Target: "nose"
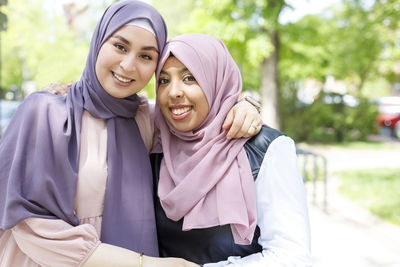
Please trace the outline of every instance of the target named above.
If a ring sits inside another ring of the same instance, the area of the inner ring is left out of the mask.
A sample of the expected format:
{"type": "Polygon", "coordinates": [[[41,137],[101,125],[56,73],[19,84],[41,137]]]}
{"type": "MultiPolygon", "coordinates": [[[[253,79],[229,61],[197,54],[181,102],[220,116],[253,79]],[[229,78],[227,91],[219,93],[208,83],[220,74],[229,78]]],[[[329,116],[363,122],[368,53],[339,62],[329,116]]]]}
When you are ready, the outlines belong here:
{"type": "Polygon", "coordinates": [[[124,71],[129,72],[137,71],[136,70],[136,63],[137,63],[135,58],[133,57],[135,56],[126,56],[121,60],[120,65],[120,66],[124,71]]]}
{"type": "Polygon", "coordinates": [[[184,95],[183,89],[180,84],[178,80],[177,82],[177,79],[173,79],[170,83],[169,88],[169,96],[173,98],[182,98],[184,95]]]}

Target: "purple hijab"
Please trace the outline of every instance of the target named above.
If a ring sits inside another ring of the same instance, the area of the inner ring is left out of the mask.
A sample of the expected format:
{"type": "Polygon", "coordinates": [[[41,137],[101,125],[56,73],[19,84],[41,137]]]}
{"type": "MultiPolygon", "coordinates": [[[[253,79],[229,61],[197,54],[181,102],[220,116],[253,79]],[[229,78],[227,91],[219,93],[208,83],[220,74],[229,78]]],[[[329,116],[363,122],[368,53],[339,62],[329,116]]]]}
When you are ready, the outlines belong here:
{"type": "Polygon", "coordinates": [[[226,139],[226,133],[221,128],[226,116],[237,100],[242,88],[242,83],[240,71],[223,42],[218,39],[202,34],[182,34],[169,41],[160,60],[157,72],[157,81],[160,76],[160,71],[171,53],[186,66],[196,79],[206,96],[209,106],[209,112],[206,118],[198,128],[192,131],[182,132],[175,129],[164,117],[157,102],[156,111],[156,123],[160,130],[161,140],[164,155],[160,169],[160,178],[158,186],[158,194],[163,208],[168,218],[176,221],[183,218],[183,230],[188,230],[230,224],[235,243],[248,245],[252,242],[255,228],[257,223],[255,187],[248,158],[243,147],[247,139],[238,139],[230,140],[226,139]]]}
{"type": "Polygon", "coordinates": [[[127,23],[138,18],[147,19],[155,32],[160,53],[163,49],[167,35],[165,23],[158,11],[151,6],[139,1],[121,1],[109,7],[95,28],[86,65],[81,79],[72,86],[66,99],[43,92],[33,93],[22,103],[0,141],[0,228],[4,230],[11,228],[24,219],[30,217],[36,217],[52,219],[61,219],[75,226],[80,223],[74,212],[74,202],[78,176],[81,121],[83,110],[87,110],[92,116],[106,120],[108,134],[107,151],[108,176],[103,215],[101,241],[157,257],[158,251],[153,202],[153,186],[149,158],[134,117],[140,100],[136,94],[123,99],[115,98],[106,93],[98,81],[95,71],[97,56],[101,46],[114,32],[127,23]]]}

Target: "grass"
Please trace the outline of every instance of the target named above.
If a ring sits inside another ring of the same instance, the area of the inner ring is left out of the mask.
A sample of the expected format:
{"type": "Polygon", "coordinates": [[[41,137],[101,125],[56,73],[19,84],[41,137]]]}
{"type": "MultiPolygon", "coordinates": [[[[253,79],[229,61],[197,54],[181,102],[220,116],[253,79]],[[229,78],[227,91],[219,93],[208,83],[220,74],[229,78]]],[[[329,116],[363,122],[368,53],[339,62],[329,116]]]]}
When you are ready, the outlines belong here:
{"type": "Polygon", "coordinates": [[[341,179],[342,183],[339,191],[350,199],[364,207],[374,214],[383,219],[391,222],[400,225],[400,169],[373,169],[369,170],[357,170],[336,172],[335,174],[341,179]]]}
{"type": "MultiPolygon", "coordinates": [[[[387,150],[400,149],[400,142],[394,142],[390,143],[384,142],[362,141],[357,141],[353,142],[334,143],[328,144],[313,144],[310,146],[325,148],[338,148],[342,149],[361,150],[387,150]]],[[[302,145],[306,147],[311,145],[305,143],[301,143],[298,145],[302,146],[302,145]]]]}
{"type": "Polygon", "coordinates": [[[334,147],[346,149],[355,149],[364,150],[389,149],[399,149],[400,147],[400,142],[389,143],[383,142],[365,142],[358,141],[354,142],[345,142],[332,145],[334,147]]]}

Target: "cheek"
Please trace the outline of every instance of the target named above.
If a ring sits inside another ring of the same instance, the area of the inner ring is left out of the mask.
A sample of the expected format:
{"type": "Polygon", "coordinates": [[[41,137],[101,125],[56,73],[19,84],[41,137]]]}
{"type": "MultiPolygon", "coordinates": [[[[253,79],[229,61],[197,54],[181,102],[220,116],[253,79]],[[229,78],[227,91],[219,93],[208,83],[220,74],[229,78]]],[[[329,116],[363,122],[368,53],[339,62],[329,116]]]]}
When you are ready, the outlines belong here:
{"type": "Polygon", "coordinates": [[[108,56],[111,54],[111,50],[110,52],[109,49],[105,43],[101,48],[98,55],[96,62],[96,70],[99,69],[106,67],[111,63],[112,59],[112,57],[108,56]]]}
{"type": "Polygon", "coordinates": [[[102,82],[104,76],[104,72],[102,67],[103,67],[101,60],[97,60],[95,68],[95,70],[98,81],[102,82]]]}
{"type": "Polygon", "coordinates": [[[144,80],[149,81],[155,72],[156,68],[156,64],[149,64],[147,65],[141,66],[140,69],[141,74],[144,80]]]}
{"type": "Polygon", "coordinates": [[[199,111],[201,119],[202,120],[204,120],[207,116],[209,112],[209,107],[208,102],[206,96],[202,93],[197,96],[198,102],[197,100],[197,104],[199,105],[199,111]]]}
{"type": "Polygon", "coordinates": [[[98,80],[100,81],[103,79],[113,62],[111,61],[115,60],[115,58],[109,57],[107,52],[105,48],[103,47],[100,51],[96,62],[95,69],[98,80]]]}
{"type": "Polygon", "coordinates": [[[167,103],[165,92],[167,91],[164,89],[158,89],[157,94],[157,99],[162,110],[167,103]]]}
{"type": "Polygon", "coordinates": [[[168,90],[164,89],[158,90],[157,95],[157,99],[160,106],[161,111],[165,117],[168,117],[169,112],[168,99],[168,90]]]}
{"type": "Polygon", "coordinates": [[[202,105],[200,119],[202,123],[205,120],[209,112],[209,109],[207,105],[204,105],[203,107],[202,105]]]}

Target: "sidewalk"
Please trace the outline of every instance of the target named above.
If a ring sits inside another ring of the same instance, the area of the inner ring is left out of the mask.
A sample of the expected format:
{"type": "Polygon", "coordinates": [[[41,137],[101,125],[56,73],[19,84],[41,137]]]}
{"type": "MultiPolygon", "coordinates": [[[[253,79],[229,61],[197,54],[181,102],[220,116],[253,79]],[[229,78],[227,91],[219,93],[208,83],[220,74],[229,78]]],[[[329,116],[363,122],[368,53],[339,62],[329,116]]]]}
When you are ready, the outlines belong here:
{"type": "MultiPolygon", "coordinates": [[[[318,190],[316,203],[312,203],[312,183],[305,184],[309,201],[309,207],[312,241],[313,267],[400,267],[400,226],[395,225],[385,222],[366,211],[339,194],[337,190],[340,181],[332,175],[332,170],[387,167],[391,168],[400,167],[400,146],[398,150],[390,150],[382,153],[371,151],[358,151],[351,155],[348,151],[314,151],[324,155],[328,160],[328,202],[327,211],[324,213],[322,202],[322,190],[318,190]]],[[[322,189],[322,185],[317,185],[322,189]]]]}
{"type": "Polygon", "coordinates": [[[313,204],[309,203],[309,210],[311,227],[313,264],[314,267],[400,267],[400,227],[382,221],[365,210],[360,208],[337,193],[332,190],[334,181],[330,179],[328,205],[327,212],[323,212],[322,203],[313,204]]]}

